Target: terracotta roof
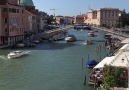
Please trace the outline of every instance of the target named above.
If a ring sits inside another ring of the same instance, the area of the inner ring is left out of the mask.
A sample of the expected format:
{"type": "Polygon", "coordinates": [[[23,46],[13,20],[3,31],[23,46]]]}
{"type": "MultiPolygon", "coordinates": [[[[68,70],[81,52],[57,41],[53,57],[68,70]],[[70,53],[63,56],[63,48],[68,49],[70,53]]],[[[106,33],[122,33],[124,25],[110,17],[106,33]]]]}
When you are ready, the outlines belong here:
{"type": "Polygon", "coordinates": [[[87,17],[87,14],[83,14],[81,15],[77,15],[76,18],[82,18],[87,17]]]}
{"type": "Polygon", "coordinates": [[[101,8],[99,9],[108,10],[115,10],[119,8],[101,8]]]}
{"type": "Polygon", "coordinates": [[[35,15],[35,14],[26,10],[24,11],[31,15],[35,15]]]}

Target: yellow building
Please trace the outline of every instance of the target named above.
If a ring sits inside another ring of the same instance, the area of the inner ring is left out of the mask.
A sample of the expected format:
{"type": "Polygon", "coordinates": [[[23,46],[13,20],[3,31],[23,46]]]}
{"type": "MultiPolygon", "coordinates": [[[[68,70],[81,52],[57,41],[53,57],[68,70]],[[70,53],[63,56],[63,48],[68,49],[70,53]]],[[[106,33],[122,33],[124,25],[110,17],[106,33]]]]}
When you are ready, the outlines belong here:
{"type": "Polygon", "coordinates": [[[99,8],[101,9],[94,10],[90,9],[87,13],[87,19],[85,19],[84,23],[86,23],[90,25],[99,26],[106,26],[111,27],[115,26],[117,19],[118,21],[120,11],[118,10],[120,9],[114,8],[99,8]]]}

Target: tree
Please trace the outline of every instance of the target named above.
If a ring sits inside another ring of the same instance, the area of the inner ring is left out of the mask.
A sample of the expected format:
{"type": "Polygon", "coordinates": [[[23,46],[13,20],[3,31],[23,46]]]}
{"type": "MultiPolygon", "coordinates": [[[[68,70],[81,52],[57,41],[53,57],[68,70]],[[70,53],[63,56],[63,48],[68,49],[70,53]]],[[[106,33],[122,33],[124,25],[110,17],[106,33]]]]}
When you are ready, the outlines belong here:
{"type": "MultiPolygon", "coordinates": [[[[124,68],[117,67],[105,65],[104,68],[104,72],[103,85],[102,84],[103,87],[101,88],[105,88],[101,90],[108,90],[110,88],[118,87],[122,87],[127,88],[128,86],[128,81],[127,77],[122,76],[123,75],[123,71],[128,71],[124,68]]],[[[128,72],[126,72],[126,76],[128,75],[128,72]]]]}
{"type": "Polygon", "coordinates": [[[118,19],[116,23],[116,27],[124,27],[129,25],[129,13],[126,13],[125,8],[121,13],[121,15],[118,19]]]}
{"type": "Polygon", "coordinates": [[[47,24],[53,24],[51,23],[55,20],[54,19],[53,15],[48,16],[50,15],[48,15],[46,19],[47,20],[47,24]]]}

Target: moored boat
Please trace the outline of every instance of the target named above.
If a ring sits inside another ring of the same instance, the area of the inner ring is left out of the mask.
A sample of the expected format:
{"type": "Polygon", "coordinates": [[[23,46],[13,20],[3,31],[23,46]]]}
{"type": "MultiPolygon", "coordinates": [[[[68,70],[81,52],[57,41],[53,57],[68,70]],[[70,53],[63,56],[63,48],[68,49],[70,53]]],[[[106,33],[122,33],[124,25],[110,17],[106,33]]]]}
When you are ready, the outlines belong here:
{"type": "Polygon", "coordinates": [[[86,67],[92,68],[98,64],[98,62],[94,60],[88,60],[86,64],[88,66],[86,67]]]}
{"type": "Polygon", "coordinates": [[[22,51],[18,50],[20,51],[14,51],[9,53],[7,56],[8,59],[11,59],[20,57],[24,55],[26,55],[31,51],[22,51]]]}

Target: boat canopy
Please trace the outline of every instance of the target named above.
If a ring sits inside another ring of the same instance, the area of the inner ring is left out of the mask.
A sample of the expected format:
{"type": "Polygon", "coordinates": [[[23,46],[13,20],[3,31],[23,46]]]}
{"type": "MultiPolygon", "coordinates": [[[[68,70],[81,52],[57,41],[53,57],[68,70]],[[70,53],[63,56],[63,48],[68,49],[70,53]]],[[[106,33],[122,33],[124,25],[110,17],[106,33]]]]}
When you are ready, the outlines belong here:
{"type": "Polygon", "coordinates": [[[115,57],[116,56],[111,56],[113,57],[106,57],[98,64],[94,67],[94,69],[97,68],[103,68],[105,64],[108,65],[110,64],[115,57]]]}
{"type": "Polygon", "coordinates": [[[87,65],[96,65],[98,63],[94,60],[88,60],[86,64],[87,65]]]}

